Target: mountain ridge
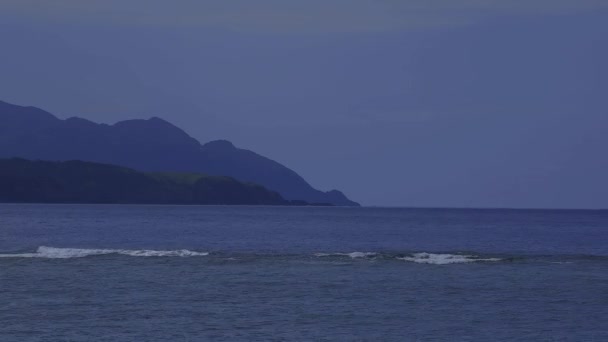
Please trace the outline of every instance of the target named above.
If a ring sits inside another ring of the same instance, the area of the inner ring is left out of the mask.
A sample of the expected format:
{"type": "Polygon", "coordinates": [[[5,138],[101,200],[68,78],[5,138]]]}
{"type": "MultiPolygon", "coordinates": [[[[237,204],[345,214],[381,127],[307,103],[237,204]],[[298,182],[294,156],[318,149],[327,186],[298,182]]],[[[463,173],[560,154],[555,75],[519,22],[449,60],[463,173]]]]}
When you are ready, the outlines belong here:
{"type": "Polygon", "coordinates": [[[25,203],[75,203],[98,204],[182,204],[205,205],[301,205],[283,199],[279,194],[256,184],[240,182],[232,178],[223,176],[210,176],[199,174],[182,174],[144,173],[120,166],[80,161],[64,161],[60,162],[44,161],[32,161],[19,158],[0,159],[0,202],[25,203]]]}
{"type": "Polygon", "coordinates": [[[98,123],[78,117],[73,117],[63,120],[44,110],[34,107],[19,106],[0,101],[0,158],[18,157],[27,159],[60,161],[77,160],[118,165],[127,167],[144,172],[190,172],[232,177],[240,181],[256,183],[279,193],[287,200],[301,200],[313,203],[328,203],[341,206],[359,206],[337,190],[323,192],[313,188],[305,179],[292,170],[273,160],[249,150],[239,148],[227,140],[217,140],[202,144],[182,129],[159,117],[155,117],[120,121],[111,125],[98,123]]]}

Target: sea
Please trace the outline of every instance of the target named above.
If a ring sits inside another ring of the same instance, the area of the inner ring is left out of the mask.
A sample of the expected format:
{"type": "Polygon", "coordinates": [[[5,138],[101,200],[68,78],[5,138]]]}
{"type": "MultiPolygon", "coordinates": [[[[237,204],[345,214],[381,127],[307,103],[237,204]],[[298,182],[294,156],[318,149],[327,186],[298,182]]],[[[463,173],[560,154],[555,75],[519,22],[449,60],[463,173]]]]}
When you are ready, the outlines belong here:
{"type": "Polygon", "coordinates": [[[608,211],[574,210],[412,209],[399,208],[213,206],[0,204],[0,341],[408,341],[608,341],[608,211]]]}

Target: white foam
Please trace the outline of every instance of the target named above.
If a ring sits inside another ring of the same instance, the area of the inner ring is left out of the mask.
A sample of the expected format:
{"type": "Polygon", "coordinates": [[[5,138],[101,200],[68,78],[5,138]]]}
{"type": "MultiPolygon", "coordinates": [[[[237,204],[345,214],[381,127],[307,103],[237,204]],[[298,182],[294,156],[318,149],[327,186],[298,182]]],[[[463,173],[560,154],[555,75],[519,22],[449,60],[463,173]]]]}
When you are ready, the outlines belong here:
{"type": "Polygon", "coordinates": [[[480,258],[474,255],[446,254],[422,253],[415,253],[411,255],[413,256],[399,257],[397,259],[411,262],[427,264],[443,265],[450,264],[466,263],[479,262],[490,262],[499,261],[502,259],[496,258],[480,258]]]}
{"type": "Polygon", "coordinates": [[[364,258],[377,256],[378,253],[372,252],[353,252],[349,253],[317,253],[313,256],[320,257],[343,256],[347,256],[354,259],[357,258],[364,258]]]}
{"type": "Polygon", "coordinates": [[[60,248],[40,246],[35,253],[7,254],[0,254],[0,257],[11,258],[40,258],[59,259],[78,258],[96,255],[116,254],[137,257],[183,257],[206,256],[210,253],[204,252],[197,252],[183,249],[181,250],[138,250],[116,249],[87,249],[65,248],[60,248]]]}

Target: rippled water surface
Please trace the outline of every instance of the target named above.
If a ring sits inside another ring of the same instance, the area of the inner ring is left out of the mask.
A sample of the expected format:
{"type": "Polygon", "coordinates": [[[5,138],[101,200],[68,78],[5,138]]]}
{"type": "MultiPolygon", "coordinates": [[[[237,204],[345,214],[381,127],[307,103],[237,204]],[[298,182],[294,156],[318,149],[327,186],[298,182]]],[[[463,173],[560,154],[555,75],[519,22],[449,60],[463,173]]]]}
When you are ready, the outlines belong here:
{"type": "Polygon", "coordinates": [[[608,235],[608,211],[548,211],[338,208],[153,206],[65,205],[0,205],[0,341],[195,341],[218,340],[474,341],[608,341],[608,235]]]}

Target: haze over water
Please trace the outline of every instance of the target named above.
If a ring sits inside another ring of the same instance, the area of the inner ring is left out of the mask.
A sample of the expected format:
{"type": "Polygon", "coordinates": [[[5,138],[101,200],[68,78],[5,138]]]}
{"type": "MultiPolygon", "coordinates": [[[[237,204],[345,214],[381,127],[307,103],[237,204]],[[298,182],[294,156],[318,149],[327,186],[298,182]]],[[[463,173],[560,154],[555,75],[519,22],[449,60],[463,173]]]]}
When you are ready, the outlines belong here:
{"type": "Polygon", "coordinates": [[[308,0],[304,1],[258,0],[151,1],[147,0],[0,0],[0,76],[0,101],[45,109],[63,119],[74,116],[109,124],[129,119],[164,118],[203,143],[222,138],[277,161],[296,171],[318,190],[340,189],[350,198],[365,205],[445,207],[567,208],[608,209],[608,159],[602,157],[608,144],[608,121],[606,97],[608,90],[608,1],[598,0],[433,0],[308,0]]]}

